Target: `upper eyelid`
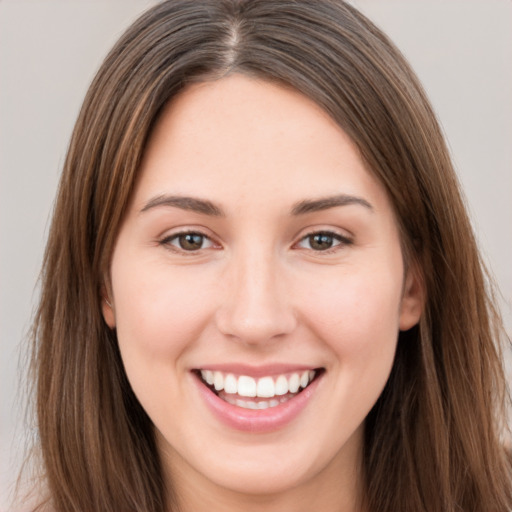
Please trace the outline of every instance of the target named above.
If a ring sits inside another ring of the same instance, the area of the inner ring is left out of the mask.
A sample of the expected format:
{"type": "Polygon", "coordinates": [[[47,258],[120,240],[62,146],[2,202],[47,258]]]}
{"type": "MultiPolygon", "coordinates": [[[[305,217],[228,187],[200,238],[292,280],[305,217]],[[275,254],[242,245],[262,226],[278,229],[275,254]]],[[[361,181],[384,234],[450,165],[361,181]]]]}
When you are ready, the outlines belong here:
{"type": "Polygon", "coordinates": [[[174,228],[168,229],[162,232],[162,234],[157,237],[161,241],[166,239],[173,238],[181,235],[192,234],[198,234],[214,241],[215,237],[210,234],[209,231],[202,227],[190,226],[192,227],[184,227],[174,228]]]}
{"type": "MultiPolygon", "coordinates": [[[[157,241],[158,245],[165,245],[176,239],[181,236],[189,234],[194,234],[199,235],[210,241],[213,246],[217,245],[221,245],[216,238],[211,235],[206,233],[202,228],[194,228],[190,228],[180,229],[177,231],[169,232],[169,230],[162,235],[157,237],[157,241]]],[[[205,249],[199,249],[196,251],[183,251],[188,253],[197,252],[205,249]]],[[[174,248],[178,251],[182,249],[174,248]]]]}
{"type": "Polygon", "coordinates": [[[341,238],[350,238],[350,236],[348,235],[343,234],[333,229],[325,229],[319,228],[321,229],[312,229],[311,231],[307,231],[303,236],[302,234],[302,238],[316,234],[327,234],[340,237],[341,238]]]}
{"type": "Polygon", "coordinates": [[[162,241],[175,239],[181,236],[192,234],[193,235],[198,235],[203,237],[213,242],[214,241],[212,237],[206,234],[199,231],[191,230],[189,231],[182,231],[170,234],[162,237],[161,239],[162,241]]]}
{"type": "Polygon", "coordinates": [[[318,231],[313,231],[306,234],[300,237],[293,245],[295,246],[299,244],[308,238],[315,235],[322,234],[331,236],[340,243],[330,248],[323,251],[314,251],[321,253],[327,253],[331,250],[333,250],[340,245],[349,245],[353,243],[353,238],[336,232],[337,231],[321,230],[316,230],[318,231]]]}
{"type": "Polygon", "coordinates": [[[333,228],[311,227],[300,231],[295,238],[296,240],[300,241],[309,236],[322,233],[323,234],[328,234],[343,240],[348,240],[352,241],[354,239],[354,235],[344,230],[333,228]]]}

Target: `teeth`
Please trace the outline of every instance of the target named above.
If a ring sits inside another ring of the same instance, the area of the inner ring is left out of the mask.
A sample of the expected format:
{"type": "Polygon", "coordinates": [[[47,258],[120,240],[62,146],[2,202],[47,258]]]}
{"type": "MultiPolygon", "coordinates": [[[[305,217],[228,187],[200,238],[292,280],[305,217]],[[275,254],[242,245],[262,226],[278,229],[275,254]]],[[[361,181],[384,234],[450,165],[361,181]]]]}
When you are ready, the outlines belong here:
{"type": "Polygon", "coordinates": [[[257,394],[257,387],[255,379],[251,377],[245,376],[240,376],[238,379],[238,393],[240,396],[251,397],[255,397],[257,394]]]}
{"type": "Polygon", "coordinates": [[[282,375],[277,378],[275,386],[275,394],[278,395],[284,395],[288,393],[289,391],[288,381],[286,377],[282,375]]]}
{"type": "MultiPolygon", "coordinates": [[[[266,376],[258,379],[248,376],[242,375],[238,377],[230,373],[224,375],[221,371],[202,370],[201,375],[203,380],[217,391],[223,391],[228,395],[237,395],[241,397],[254,397],[269,398],[280,397],[289,393],[297,393],[300,388],[306,388],[315,376],[315,370],[307,370],[299,374],[298,372],[287,375],[280,375],[276,377],[266,376]]],[[[255,408],[251,405],[247,404],[240,407],[255,408]]],[[[264,405],[260,408],[272,407],[273,405],[264,405]]],[[[260,401],[259,404],[268,402],[260,401]]],[[[272,400],[267,404],[272,404],[272,400]]]]}
{"type": "Polygon", "coordinates": [[[273,399],[268,401],[261,401],[257,402],[249,400],[236,399],[230,395],[226,395],[224,398],[226,402],[239,407],[249,409],[258,410],[276,407],[281,403],[288,401],[292,396],[285,397],[281,397],[280,400],[273,399]]]}
{"type": "Polygon", "coordinates": [[[224,378],[221,372],[214,372],[214,384],[213,382],[214,387],[217,391],[222,390],[224,387],[224,378]]]}
{"type": "Polygon", "coordinates": [[[237,380],[235,376],[231,374],[228,374],[225,379],[224,382],[224,391],[229,394],[236,394],[238,388],[237,384],[237,380]]]}
{"type": "Polygon", "coordinates": [[[267,398],[275,396],[275,387],[274,382],[272,377],[265,377],[259,379],[257,385],[257,397],[263,397],[267,398]]]}
{"type": "Polygon", "coordinates": [[[293,393],[297,392],[300,386],[300,381],[299,376],[296,372],[290,377],[289,382],[289,392],[293,393]]]}
{"type": "Polygon", "coordinates": [[[213,385],[214,381],[214,376],[212,371],[208,370],[204,371],[206,372],[202,372],[203,379],[210,385],[213,385]]]}

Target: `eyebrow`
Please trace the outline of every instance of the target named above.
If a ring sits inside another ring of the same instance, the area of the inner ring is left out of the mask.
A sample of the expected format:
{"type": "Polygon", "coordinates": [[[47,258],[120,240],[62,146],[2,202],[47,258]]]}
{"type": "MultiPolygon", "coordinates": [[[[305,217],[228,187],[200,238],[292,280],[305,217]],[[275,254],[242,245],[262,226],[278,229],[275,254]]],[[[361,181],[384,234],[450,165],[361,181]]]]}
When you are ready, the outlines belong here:
{"type": "Polygon", "coordinates": [[[225,216],[222,208],[216,205],[212,201],[186,196],[179,196],[159,195],[149,200],[142,209],[141,213],[145,212],[156,207],[163,206],[174,207],[216,217],[225,216]]]}
{"type": "MultiPolygon", "coordinates": [[[[208,200],[188,196],[160,195],[149,200],[139,212],[142,213],[154,208],[163,206],[179,208],[185,210],[192,211],[209,216],[224,217],[225,213],[221,207],[208,200]]],[[[352,205],[360,205],[373,212],[373,206],[364,199],[356,196],[344,194],[332,196],[311,200],[304,200],[294,204],[291,211],[292,216],[296,216],[325,210],[336,207],[352,205]]]]}
{"type": "Polygon", "coordinates": [[[338,195],[326,197],[313,200],[307,200],[301,201],[295,204],[292,209],[292,215],[301,215],[321,211],[340,206],[359,205],[364,207],[373,212],[373,206],[366,200],[360,197],[344,194],[340,194],[338,195]]]}

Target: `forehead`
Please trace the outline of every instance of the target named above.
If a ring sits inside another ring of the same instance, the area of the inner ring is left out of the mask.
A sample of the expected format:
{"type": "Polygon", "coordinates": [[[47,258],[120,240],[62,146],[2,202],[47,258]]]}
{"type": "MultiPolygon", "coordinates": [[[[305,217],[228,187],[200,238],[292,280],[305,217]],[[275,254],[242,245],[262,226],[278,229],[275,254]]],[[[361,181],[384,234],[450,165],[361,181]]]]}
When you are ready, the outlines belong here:
{"type": "Polygon", "coordinates": [[[268,206],[271,199],[283,203],[295,201],[302,196],[323,196],[341,193],[350,194],[370,194],[376,202],[386,201],[382,187],[367,170],[354,144],[338,125],[315,103],[295,90],[236,74],[223,79],[191,85],[164,109],[149,140],[143,159],[136,195],[140,201],[151,195],[170,193],[212,196],[220,201],[227,200],[241,204],[243,200],[256,203],[258,198],[268,206]]]}

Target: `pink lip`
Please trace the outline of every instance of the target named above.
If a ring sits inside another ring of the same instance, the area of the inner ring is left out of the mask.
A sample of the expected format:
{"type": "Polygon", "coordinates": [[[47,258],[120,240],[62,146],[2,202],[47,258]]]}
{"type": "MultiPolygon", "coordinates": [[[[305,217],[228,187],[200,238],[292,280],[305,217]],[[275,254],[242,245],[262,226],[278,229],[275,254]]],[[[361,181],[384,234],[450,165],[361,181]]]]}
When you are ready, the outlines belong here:
{"type": "MultiPolygon", "coordinates": [[[[200,394],[213,414],[222,422],[229,427],[241,431],[257,433],[262,433],[274,431],[282,428],[296,418],[307,405],[315,392],[323,375],[316,379],[306,388],[290,400],[275,407],[259,410],[247,409],[230,404],[220,398],[205,385],[197,375],[193,375],[194,379],[200,394]]],[[[270,368],[266,367],[267,375],[270,368]]]]}
{"type": "Polygon", "coordinates": [[[202,370],[219,371],[225,373],[231,373],[237,375],[245,375],[254,377],[271,376],[296,372],[300,372],[308,370],[314,370],[316,367],[302,365],[280,364],[274,364],[262,366],[254,366],[242,364],[214,364],[199,368],[202,370]]]}

